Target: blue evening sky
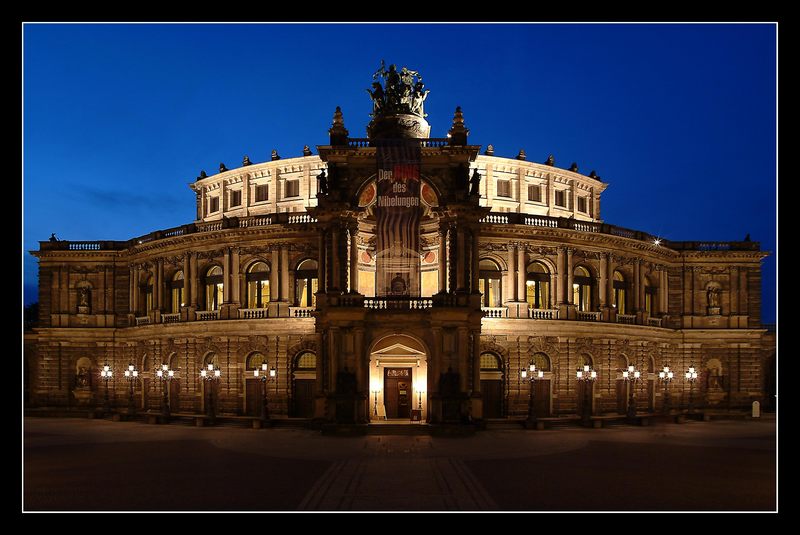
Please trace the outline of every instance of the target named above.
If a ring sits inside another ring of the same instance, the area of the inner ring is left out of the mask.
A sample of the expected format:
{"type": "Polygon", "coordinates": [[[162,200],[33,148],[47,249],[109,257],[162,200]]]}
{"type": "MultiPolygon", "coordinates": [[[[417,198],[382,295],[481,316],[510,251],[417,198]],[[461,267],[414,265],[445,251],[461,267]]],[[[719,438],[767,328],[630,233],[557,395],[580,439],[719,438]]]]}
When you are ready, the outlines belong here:
{"type": "MultiPolygon", "coordinates": [[[[325,145],[333,111],[340,104],[351,137],[364,137],[371,105],[366,90],[381,60],[419,70],[431,92],[425,105],[434,138],[446,135],[456,105],[462,106],[472,144],[494,144],[496,155],[514,157],[522,147],[530,160],[543,161],[552,153],[559,168],[576,161],[582,173],[594,170],[610,185],[602,197],[601,216],[607,222],[677,240],[742,240],[747,233],[773,254],[776,248],[776,46],[774,25],[236,25],[25,25],[23,30],[24,132],[24,250],[33,250],[54,231],[61,240],[125,239],[194,220],[195,198],[188,186],[202,169],[213,175],[221,161],[231,168],[240,166],[245,153],[254,162],[266,161],[274,148],[284,157],[300,156],[303,145],[325,145]]],[[[764,260],[763,321],[775,321],[775,254],[764,260]]],[[[24,254],[24,303],[36,302],[37,259],[24,254]]]]}

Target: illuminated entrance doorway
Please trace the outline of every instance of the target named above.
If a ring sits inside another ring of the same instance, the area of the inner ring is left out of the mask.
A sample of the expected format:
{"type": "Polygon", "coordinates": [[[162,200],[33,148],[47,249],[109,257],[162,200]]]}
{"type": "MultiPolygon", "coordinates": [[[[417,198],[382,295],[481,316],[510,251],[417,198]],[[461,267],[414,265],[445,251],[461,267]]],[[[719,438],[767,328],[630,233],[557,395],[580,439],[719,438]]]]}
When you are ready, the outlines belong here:
{"type": "Polygon", "coordinates": [[[379,339],[373,346],[370,355],[370,393],[369,418],[371,422],[392,420],[398,422],[425,422],[428,416],[427,387],[427,360],[426,349],[420,340],[407,335],[392,334],[379,339]]]}

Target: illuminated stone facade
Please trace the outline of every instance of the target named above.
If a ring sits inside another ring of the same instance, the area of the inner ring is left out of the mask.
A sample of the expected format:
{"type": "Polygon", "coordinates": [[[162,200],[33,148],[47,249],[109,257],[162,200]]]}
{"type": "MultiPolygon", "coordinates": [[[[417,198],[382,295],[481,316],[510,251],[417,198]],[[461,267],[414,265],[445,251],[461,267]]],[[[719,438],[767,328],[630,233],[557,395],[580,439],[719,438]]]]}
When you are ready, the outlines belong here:
{"type": "Polygon", "coordinates": [[[593,414],[624,413],[628,394],[621,373],[631,363],[644,374],[634,390],[639,410],[660,411],[665,400],[657,372],[667,363],[677,374],[670,387],[673,408],[686,407],[688,388],[682,374],[691,364],[701,372],[694,389],[695,405],[731,408],[765,400],[770,359],[774,359],[774,340],[761,325],[761,253],[758,242],[673,242],[602,222],[599,203],[606,184],[596,175],[556,167],[551,157],[544,163],[494,156],[492,149],[469,144],[461,110],[457,110],[447,138],[416,137],[421,153],[420,297],[376,297],[375,139],[350,137],[337,108],[328,145],[289,159],[274,153],[269,161],[244,165],[209,176],[202,175],[190,186],[196,195],[197,219],[192,223],[124,241],[91,242],[43,241],[33,254],[39,259],[39,325],[26,339],[26,390],[30,406],[79,407],[102,403],[103,390],[98,371],[107,362],[116,373],[110,384],[112,405],[127,408],[129,390],[121,372],[131,362],[142,372],[134,390],[137,407],[159,411],[162,390],[154,369],[164,363],[176,372],[168,393],[173,414],[205,411],[206,395],[198,372],[209,362],[219,367],[222,376],[215,393],[218,414],[258,416],[262,390],[252,371],[264,361],[278,373],[267,386],[272,417],[306,418],[318,422],[368,422],[377,417],[408,419],[419,406],[426,422],[464,422],[526,415],[529,385],[520,378],[520,369],[534,361],[545,373],[537,385],[536,407],[538,416],[574,415],[582,402],[575,370],[587,363],[599,374],[591,395],[593,414]]]}

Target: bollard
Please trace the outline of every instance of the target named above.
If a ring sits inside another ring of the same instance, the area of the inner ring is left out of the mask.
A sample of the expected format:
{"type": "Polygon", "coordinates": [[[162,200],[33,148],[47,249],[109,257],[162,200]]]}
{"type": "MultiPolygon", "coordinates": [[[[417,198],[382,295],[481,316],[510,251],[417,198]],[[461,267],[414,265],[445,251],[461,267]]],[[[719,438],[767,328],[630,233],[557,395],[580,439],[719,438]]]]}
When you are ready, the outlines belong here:
{"type": "Polygon", "coordinates": [[[760,402],[755,400],[752,404],[752,418],[760,418],[760,402]]]}

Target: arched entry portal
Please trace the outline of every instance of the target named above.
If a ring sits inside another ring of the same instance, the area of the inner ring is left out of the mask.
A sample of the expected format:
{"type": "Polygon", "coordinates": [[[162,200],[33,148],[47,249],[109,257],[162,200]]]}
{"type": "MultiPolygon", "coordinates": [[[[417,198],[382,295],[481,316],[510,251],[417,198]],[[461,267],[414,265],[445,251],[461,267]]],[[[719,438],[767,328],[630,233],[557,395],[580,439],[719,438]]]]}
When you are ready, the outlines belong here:
{"type": "Polygon", "coordinates": [[[428,390],[427,357],[427,350],[421,341],[408,335],[392,334],[379,339],[374,343],[370,352],[369,373],[370,387],[369,420],[373,421],[386,419],[411,421],[418,416],[420,421],[425,421],[428,417],[427,394],[428,390]]]}

